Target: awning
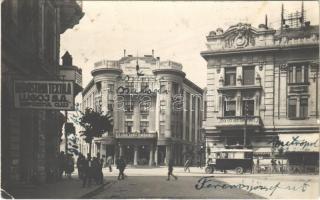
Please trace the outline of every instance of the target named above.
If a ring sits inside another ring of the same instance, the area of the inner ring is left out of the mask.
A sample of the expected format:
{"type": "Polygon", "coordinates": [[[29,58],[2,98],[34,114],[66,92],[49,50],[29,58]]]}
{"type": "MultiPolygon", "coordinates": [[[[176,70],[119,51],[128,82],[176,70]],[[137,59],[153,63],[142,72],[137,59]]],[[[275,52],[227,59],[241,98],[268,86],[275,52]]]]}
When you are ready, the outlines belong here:
{"type": "Polygon", "coordinates": [[[282,147],[284,152],[319,152],[319,133],[307,133],[303,134],[279,134],[279,141],[280,141],[277,145],[278,149],[282,147]]]}
{"type": "Polygon", "coordinates": [[[261,148],[257,148],[253,150],[253,155],[256,156],[270,156],[272,151],[271,152],[271,147],[259,147],[261,148]]]}

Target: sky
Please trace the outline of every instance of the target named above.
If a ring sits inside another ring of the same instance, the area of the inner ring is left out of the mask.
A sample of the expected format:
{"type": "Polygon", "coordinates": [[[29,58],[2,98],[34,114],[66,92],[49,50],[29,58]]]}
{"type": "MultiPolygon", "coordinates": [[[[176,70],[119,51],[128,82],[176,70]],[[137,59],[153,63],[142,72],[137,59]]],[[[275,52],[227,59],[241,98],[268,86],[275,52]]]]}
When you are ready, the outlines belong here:
{"type": "MultiPolygon", "coordinates": [[[[78,24],[61,35],[61,47],[60,52],[61,56],[68,50],[73,57],[73,64],[82,68],[83,82],[84,88],[92,78],[91,73],[94,63],[103,59],[114,60],[120,59],[123,55],[123,50],[126,49],[127,54],[137,55],[141,56],[151,54],[153,48],[156,57],[160,57],[160,60],[172,60],[181,63],[188,78],[202,88],[206,86],[206,61],[200,56],[200,52],[206,50],[206,37],[210,31],[215,30],[220,27],[225,30],[230,26],[242,22],[249,23],[255,27],[265,22],[265,15],[268,15],[268,26],[277,29],[279,28],[281,12],[281,4],[284,4],[285,13],[300,11],[301,7],[301,1],[296,2],[292,1],[277,2],[273,1],[248,2],[208,1],[197,2],[193,1],[186,2],[178,1],[180,2],[167,1],[163,2],[155,1],[124,2],[104,1],[83,1],[83,10],[85,14],[78,24]]],[[[311,21],[311,25],[319,25],[319,6],[317,1],[309,2],[304,2],[304,7],[306,11],[306,20],[311,21]]]]}

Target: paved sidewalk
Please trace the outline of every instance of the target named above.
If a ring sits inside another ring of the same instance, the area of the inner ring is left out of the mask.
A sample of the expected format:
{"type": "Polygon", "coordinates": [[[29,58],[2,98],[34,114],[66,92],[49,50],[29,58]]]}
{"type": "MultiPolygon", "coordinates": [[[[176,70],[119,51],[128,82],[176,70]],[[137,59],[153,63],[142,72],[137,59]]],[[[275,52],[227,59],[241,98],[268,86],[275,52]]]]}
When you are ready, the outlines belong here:
{"type": "Polygon", "coordinates": [[[11,191],[7,191],[13,198],[34,199],[70,199],[85,198],[96,191],[102,188],[107,184],[106,177],[103,185],[97,185],[93,182],[91,187],[82,188],[82,181],[78,179],[75,172],[71,180],[66,178],[60,181],[54,183],[50,183],[44,184],[37,186],[22,186],[18,187],[11,191]]]}

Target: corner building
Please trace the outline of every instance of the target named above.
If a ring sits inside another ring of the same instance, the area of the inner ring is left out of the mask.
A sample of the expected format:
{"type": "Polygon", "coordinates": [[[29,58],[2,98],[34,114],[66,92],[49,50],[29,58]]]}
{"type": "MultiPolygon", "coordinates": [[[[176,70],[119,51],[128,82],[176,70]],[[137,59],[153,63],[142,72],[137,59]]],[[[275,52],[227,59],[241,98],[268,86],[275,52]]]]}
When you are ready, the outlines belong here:
{"type": "Polygon", "coordinates": [[[248,148],[253,150],[255,165],[259,159],[261,165],[270,165],[272,158],[280,160],[288,172],[311,172],[318,171],[319,149],[319,27],[310,25],[310,22],[303,22],[297,21],[294,28],[283,23],[279,30],[272,29],[265,24],[260,24],[258,28],[253,27],[249,24],[239,23],[228,28],[225,32],[220,28],[215,31],[211,31],[207,37],[207,50],[200,53],[207,62],[207,112],[205,124],[207,155],[219,149],[236,148],[248,148]],[[284,144],[284,151],[280,152],[274,145],[274,141],[280,141],[284,144]],[[298,138],[299,143],[293,144],[294,138],[298,138]],[[311,144],[304,147],[300,143],[311,144]],[[247,112],[247,121],[245,116],[247,112]]]}
{"type": "MultiPolygon", "coordinates": [[[[130,55],[125,55],[119,60],[114,61],[108,60],[103,60],[95,63],[94,70],[92,71],[93,79],[83,91],[83,100],[82,104],[83,108],[89,107],[111,113],[113,117],[114,128],[113,133],[106,133],[100,138],[95,138],[93,146],[93,156],[100,152],[100,155],[111,156],[115,159],[119,156],[123,156],[129,164],[136,165],[163,165],[172,157],[177,165],[182,165],[185,161],[187,157],[193,159],[193,162],[197,162],[200,158],[198,153],[201,145],[200,131],[202,118],[201,113],[203,90],[186,78],[186,74],[182,70],[182,65],[172,61],[168,61],[160,62],[159,56],[156,58],[152,55],[146,55],[143,57],[134,57],[130,55]]],[[[80,151],[84,153],[88,151],[88,144],[80,144],[80,151]]]]}

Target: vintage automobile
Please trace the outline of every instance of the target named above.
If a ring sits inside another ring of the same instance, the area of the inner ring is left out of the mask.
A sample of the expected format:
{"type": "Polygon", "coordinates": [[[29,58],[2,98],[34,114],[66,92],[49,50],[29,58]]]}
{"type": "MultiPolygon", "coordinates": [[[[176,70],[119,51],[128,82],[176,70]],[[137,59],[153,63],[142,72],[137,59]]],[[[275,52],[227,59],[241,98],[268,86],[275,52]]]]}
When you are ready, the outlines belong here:
{"type": "Polygon", "coordinates": [[[220,150],[217,150],[213,152],[212,151],[208,157],[207,163],[207,167],[205,168],[205,172],[208,173],[212,173],[216,170],[220,170],[226,172],[226,170],[235,170],[237,174],[241,174],[247,171],[251,171],[253,163],[253,151],[250,149],[224,149],[220,150]]]}

